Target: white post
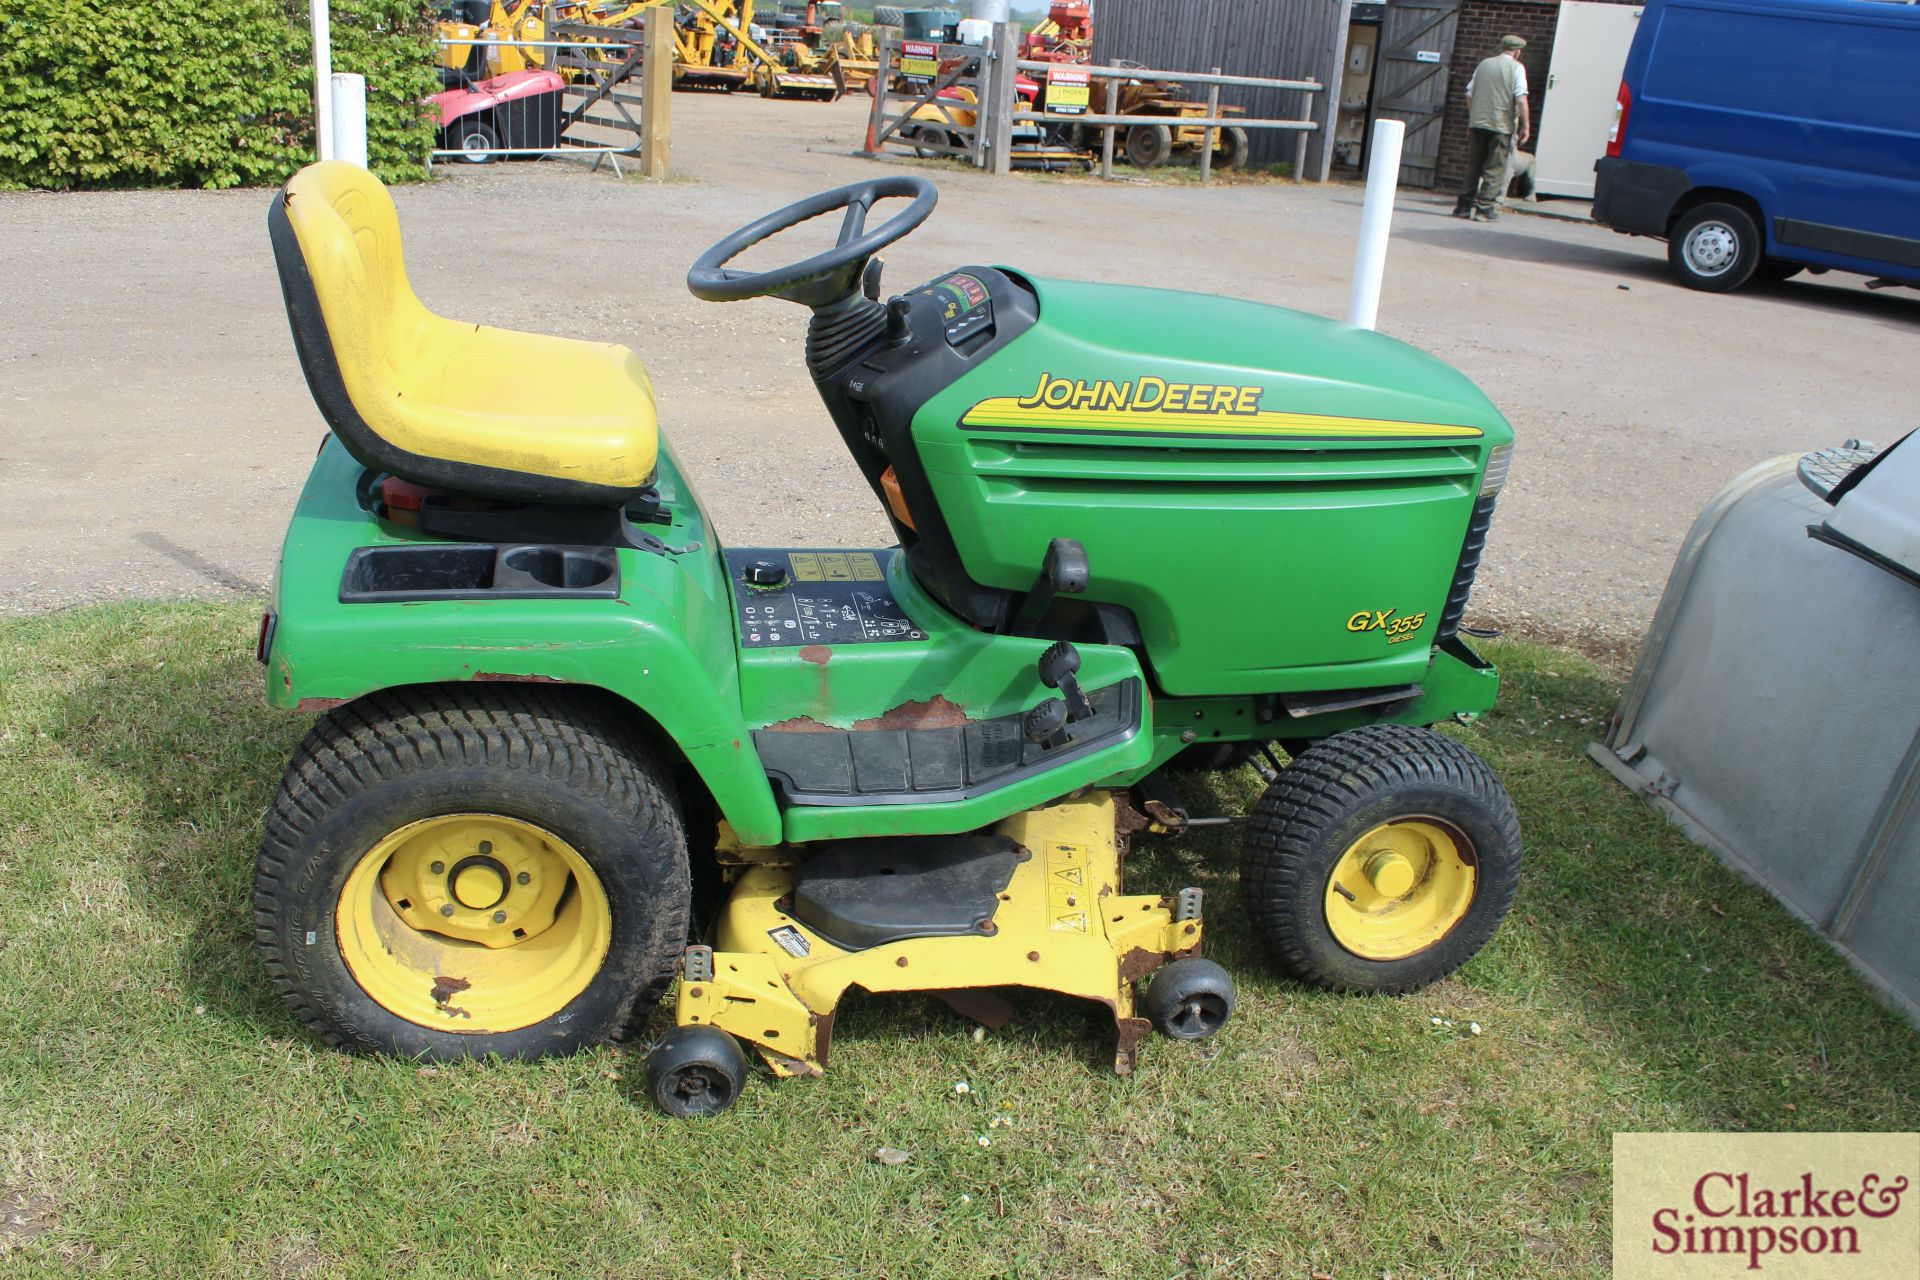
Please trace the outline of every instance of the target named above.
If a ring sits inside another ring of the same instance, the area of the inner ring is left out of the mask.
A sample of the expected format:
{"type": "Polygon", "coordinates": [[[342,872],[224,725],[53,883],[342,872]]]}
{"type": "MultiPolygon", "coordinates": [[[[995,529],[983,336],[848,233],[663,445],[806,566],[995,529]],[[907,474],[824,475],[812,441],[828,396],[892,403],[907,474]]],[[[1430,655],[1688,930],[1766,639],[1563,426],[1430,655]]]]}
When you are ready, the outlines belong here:
{"type": "Polygon", "coordinates": [[[1405,125],[1398,119],[1379,119],[1374,123],[1360,232],[1355,255],[1348,323],[1355,328],[1375,329],[1397,184],[1405,125]]]}
{"type": "Polygon", "coordinates": [[[313,49],[316,158],[321,160],[334,159],[333,113],[331,75],[330,18],[328,0],[310,0],[310,23],[313,49]]]}
{"type": "Polygon", "coordinates": [[[356,164],[363,168],[369,167],[366,124],[366,82],[363,76],[351,73],[334,73],[331,77],[331,102],[333,118],[333,134],[334,158],[356,164]]]}

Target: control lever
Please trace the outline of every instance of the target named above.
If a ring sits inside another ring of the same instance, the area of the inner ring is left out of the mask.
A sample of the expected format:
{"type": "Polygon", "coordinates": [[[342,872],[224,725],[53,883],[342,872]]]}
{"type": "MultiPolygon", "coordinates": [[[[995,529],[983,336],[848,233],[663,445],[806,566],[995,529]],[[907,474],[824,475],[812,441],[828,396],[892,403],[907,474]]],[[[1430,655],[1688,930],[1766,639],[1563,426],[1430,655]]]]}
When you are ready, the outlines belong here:
{"type": "Polygon", "coordinates": [[[1090,575],[1088,556],[1083,544],[1074,539],[1056,538],[1049,542],[1040,574],[1017,614],[1010,629],[1016,633],[1028,631],[1044,616],[1057,594],[1079,595],[1086,590],[1090,575]]]}
{"type": "Polygon", "coordinates": [[[1066,744],[1071,740],[1065,729],[1069,719],[1067,703],[1058,698],[1051,698],[1030,709],[1023,718],[1023,734],[1027,740],[1048,749],[1052,749],[1066,744]]]}
{"type": "Polygon", "coordinates": [[[1070,722],[1091,719],[1095,710],[1076,677],[1081,661],[1076,647],[1070,641],[1060,640],[1047,649],[1038,662],[1038,672],[1041,682],[1049,688],[1057,689],[1063,696],[1070,722]]]}
{"type": "Polygon", "coordinates": [[[905,297],[895,296],[886,303],[887,323],[886,331],[889,344],[896,347],[903,345],[910,339],[910,326],[911,302],[905,297]]]}

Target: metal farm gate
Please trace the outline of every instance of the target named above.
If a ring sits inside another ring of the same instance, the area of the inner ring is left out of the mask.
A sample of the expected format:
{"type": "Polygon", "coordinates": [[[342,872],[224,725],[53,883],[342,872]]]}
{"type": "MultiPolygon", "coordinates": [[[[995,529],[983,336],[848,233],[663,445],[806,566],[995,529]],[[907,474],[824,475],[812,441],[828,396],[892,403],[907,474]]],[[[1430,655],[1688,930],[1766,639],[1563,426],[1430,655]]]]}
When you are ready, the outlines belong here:
{"type": "Polygon", "coordinates": [[[1462,0],[1388,0],[1380,38],[1379,79],[1375,89],[1376,117],[1400,119],[1406,123],[1400,179],[1403,185],[1431,188],[1435,185],[1449,83],[1449,70],[1462,0]]]}

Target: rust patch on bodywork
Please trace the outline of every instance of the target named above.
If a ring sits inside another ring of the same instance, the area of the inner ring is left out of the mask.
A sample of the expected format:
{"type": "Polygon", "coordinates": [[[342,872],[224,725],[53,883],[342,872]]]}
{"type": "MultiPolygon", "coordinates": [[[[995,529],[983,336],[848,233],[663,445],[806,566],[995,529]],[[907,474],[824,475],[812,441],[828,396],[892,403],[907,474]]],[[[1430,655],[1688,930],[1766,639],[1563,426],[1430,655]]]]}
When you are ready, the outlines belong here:
{"type": "Polygon", "coordinates": [[[1151,1034],[1151,1023],[1148,1019],[1136,1017],[1116,1018],[1117,1038],[1114,1067],[1116,1074],[1126,1075],[1133,1072],[1140,1044],[1151,1034]]]}
{"type": "Polygon", "coordinates": [[[831,661],[831,650],[828,646],[817,644],[810,644],[799,649],[798,656],[804,662],[824,666],[831,661]]]}
{"type": "Polygon", "coordinates": [[[445,1007],[453,996],[470,988],[471,984],[469,980],[442,975],[437,977],[431,992],[432,997],[436,1004],[445,1007]]]}
{"type": "Polygon", "coordinates": [[[346,704],[350,700],[343,698],[312,697],[301,699],[296,705],[295,710],[301,713],[320,714],[346,704]]]}
{"type": "Polygon", "coordinates": [[[968,722],[964,708],[940,695],[936,695],[931,699],[901,703],[878,717],[858,721],[852,726],[856,730],[892,729],[910,730],[958,727],[968,722]]]}
{"type": "Polygon", "coordinates": [[[800,716],[763,726],[763,731],[807,733],[827,733],[838,732],[833,727],[807,716],[800,716]]]}
{"type": "Polygon", "coordinates": [[[1118,967],[1120,978],[1126,982],[1136,982],[1150,974],[1167,962],[1168,953],[1140,948],[1133,948],[1119,957],[1118,967]]]}
{"type": "Polygon", "coordinates": [[[1114,788],[1110,793],[1114,804],[1116,852],[1123,861],[1130,851],[1131,836],[1148,828],[1151,824],[1150,819],[1133,807],[1129,791],[1114,788]]]}

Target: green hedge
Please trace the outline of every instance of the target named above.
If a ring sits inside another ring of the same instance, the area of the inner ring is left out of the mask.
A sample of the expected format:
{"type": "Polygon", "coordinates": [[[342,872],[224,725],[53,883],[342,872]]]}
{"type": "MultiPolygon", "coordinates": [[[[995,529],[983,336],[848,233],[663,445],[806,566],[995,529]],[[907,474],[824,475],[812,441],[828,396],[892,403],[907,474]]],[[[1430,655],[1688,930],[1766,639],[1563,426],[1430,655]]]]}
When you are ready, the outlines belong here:
{"type": "MultiPolygon", "coordinates": [[[[99,0],[98,7],[70,0],[0,0],[0,188],[221,187],[277,183],[313,157],[311,44],[304,0],[99,0]]],[[[432,62],[433,6],[426,0],[332,0],[333,67],[368,77],[369,159],[374,170],[386,181],[419,178],[434,132],[419,103],[439,89],[432,62]]]]}

